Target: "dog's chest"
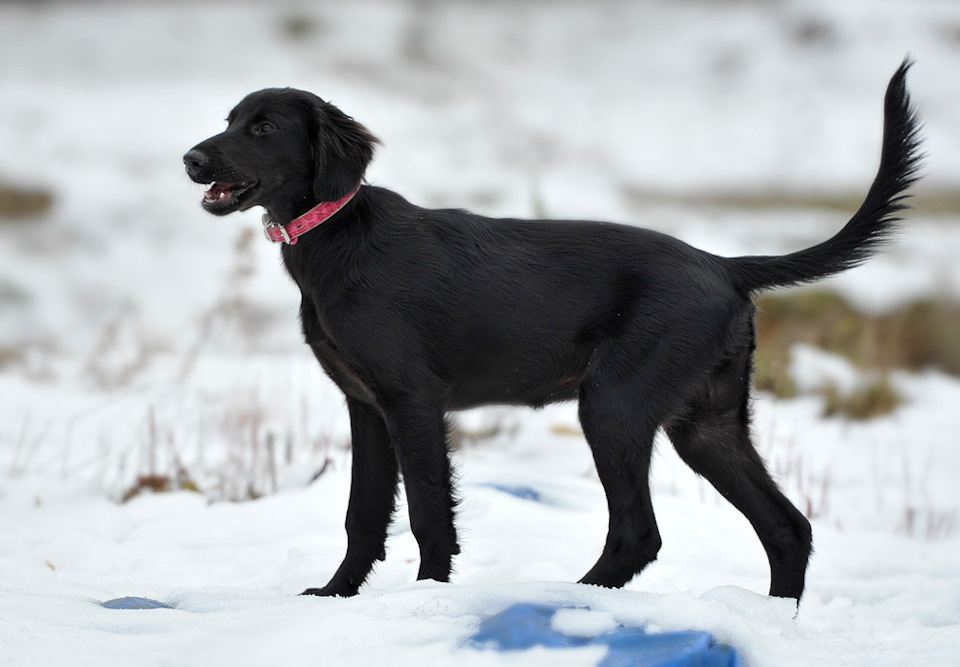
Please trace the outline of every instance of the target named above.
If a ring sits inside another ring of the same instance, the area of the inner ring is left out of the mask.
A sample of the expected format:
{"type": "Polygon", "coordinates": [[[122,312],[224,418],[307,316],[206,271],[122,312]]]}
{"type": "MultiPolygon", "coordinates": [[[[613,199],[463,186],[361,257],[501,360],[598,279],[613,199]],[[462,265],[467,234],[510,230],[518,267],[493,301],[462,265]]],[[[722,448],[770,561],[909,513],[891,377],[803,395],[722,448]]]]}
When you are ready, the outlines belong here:
{"type": "Polygon", "coordinates": [[[348,361],[318,316],[316,308],[305,298],[301,308],[301,316],[304,337],[324,371],[338,386],[346,396],[370,404],[376,404],[375,394],[368,384],[361,376],[361,371],[348,361]]]}
{"type": "Polygon", "coordinates": [[[284,263],[291,276],[301,289],[301,302],[300,315],[303,335],[306,343],[310,346],[315,356],[327,375],[334,381],[346,396],[370,404],[376,404],[375,394],[353,366],[347,360],[338,348],[334,337],[325,325],[321,312],[310,293],[304,287],[312,284],[305,267],[293,260],[293,253],[285,246],[283,252],[284,263]]]}
{"type": "Polygon", "coordinates": [[[326,339],[308,340],[308,341],[316,357],[326,373],[338,386],[346,396],[370,404],[376,404],[376,398],[371,388],[349,364],[330,341],[326,339]]]}

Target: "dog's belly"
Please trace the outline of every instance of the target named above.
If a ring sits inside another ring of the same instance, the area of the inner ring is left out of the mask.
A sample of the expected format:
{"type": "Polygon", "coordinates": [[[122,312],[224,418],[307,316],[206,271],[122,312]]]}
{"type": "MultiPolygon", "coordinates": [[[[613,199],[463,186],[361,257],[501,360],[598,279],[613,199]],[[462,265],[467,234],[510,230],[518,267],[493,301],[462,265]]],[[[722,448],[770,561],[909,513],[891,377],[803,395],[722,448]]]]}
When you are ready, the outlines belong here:
{"type": "Polygon", "coordinates": [[[480,335],[466,336],[453,335],[448,338],[449,346],[429,361],[445,387],[448,409],[464,409],[486,405],[511,405],[539,407],[556,402],[576,400],[594,346],[592,341],[579,345],[574,342],[575,334],[557,335],[558,325],[553,339],[537,335],[531,336],[518,328],[507,331],[483,330],[480,335]]]}
{"type": "Polygon", "coordinates": [[[528,380],[520,382],[502,379],[472,378],[454,386],[448,401],[447,409],[452,410],[468,409],[485,405],[518,405],[538,408],[550,403],[574,400],[578,399],[582,375],[570,375],[540,383],[535,383],[528,380]]]}

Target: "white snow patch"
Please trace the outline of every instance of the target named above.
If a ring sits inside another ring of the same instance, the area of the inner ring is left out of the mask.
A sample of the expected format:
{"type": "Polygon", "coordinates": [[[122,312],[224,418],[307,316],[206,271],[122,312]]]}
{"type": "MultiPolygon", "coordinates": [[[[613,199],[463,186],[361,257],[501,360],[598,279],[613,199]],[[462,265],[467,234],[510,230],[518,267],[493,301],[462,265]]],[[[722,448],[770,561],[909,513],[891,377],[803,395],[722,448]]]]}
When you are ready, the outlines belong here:
{"type": "Polygon", "coordinates": [[[612,631],[620,625],[611,613],[583,609],[561,608],[557,611],[551,620],[551,628],[566,635],[577,637],[594,637],[612,631]]]}

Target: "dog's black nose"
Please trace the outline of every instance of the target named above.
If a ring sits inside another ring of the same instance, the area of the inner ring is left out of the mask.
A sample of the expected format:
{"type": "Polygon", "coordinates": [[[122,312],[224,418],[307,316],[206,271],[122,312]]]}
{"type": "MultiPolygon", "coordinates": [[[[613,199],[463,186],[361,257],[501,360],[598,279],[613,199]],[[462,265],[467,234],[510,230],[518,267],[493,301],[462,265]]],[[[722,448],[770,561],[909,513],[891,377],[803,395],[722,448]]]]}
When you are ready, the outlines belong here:
{"type": "Polygon", "coordinates": [[[199,150],[195,148],[189,151],[182,157],[188,174],[194,174],[201,169],[206,166],[209,160],[208,156],[199,150]]]}

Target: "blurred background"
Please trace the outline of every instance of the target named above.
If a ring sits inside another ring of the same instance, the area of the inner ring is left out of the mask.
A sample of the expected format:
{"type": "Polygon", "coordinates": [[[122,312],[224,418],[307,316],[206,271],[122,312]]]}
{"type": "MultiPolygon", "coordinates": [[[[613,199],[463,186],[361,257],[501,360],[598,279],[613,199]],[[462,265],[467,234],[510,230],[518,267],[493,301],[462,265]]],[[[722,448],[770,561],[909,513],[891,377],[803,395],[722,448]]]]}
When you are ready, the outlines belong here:
{"type": "MultiPolygon", "coordinates": [[[[493,216],[605,219],[659,229],[718,254],[779,254],[821,241],[843,225],[867,191],[878,162],[885,83],[908,52],[917,61],[907,80],[925,127],[926,172],[904,231],[882,258],[810,290],[784,292],[762,303],[758,387],[776,400],[809,400],[845,420],[883,419],[905,402],[897,373],[960,374],[960,222],[960,4],[934,0],[674,0],[247,2],[125,2],[0,2],[0,464],[15,474],[52,472],[89,481],[113,499],[132,497],[144,489],[194,488],[214,499],[255,497],[318,472],[348,441],[345,410],[298,337],[298,292],[282,271],[277,250],[260,237],[259,210],[217,219],[200,210],[201,189],[184,176],[180,155],[197,142],[222,130],[229,109],[252,89],[287,85],[312,90],[368,126],[384,142],[367,177],[421,205],[462,207],[493,216]]],[[[471,442],[518,429],[527,414],[496,409],[464,418],[458,438],[471,442]]],[[[927,400],[922,391],[911,392],[912,404],[927,400]]],[[[945,503],[955,519],[955,493],[945,503]]],[[[934,415],[952,411],[933,401],[934,415]]]]}

